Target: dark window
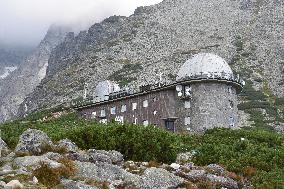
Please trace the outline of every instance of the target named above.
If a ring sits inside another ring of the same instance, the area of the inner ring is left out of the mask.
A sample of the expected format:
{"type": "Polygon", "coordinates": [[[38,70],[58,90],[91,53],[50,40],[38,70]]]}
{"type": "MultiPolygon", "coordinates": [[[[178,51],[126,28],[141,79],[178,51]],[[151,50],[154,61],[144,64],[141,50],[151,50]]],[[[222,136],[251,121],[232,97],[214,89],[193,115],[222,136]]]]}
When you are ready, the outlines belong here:
{"type": "Polygon", "coordinates": [[[167,130],[174,132],[175,130],[174,121],[170,120],[166,120],[165,122],[165,126],[167,130]]]}

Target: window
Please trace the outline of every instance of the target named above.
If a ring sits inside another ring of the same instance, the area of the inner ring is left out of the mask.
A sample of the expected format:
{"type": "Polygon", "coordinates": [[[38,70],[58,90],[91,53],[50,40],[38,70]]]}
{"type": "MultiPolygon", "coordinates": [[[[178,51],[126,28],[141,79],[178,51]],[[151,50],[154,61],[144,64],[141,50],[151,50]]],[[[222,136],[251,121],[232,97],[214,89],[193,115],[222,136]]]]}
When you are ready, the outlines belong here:
{"type": "Polygon", "coordinates": [[[107,123],[107,119],[102,119],[98,122],[106,124],[107,123]]]}
{"type": "Polygon", "coordinates": [[[232,110],[234,106],[234,105],[233,101],[229,100],[229,106],[232,110]]]}
{"type": "Polygon", "coordinates": [[[144,108],[148,107],[148,100],[144,100],[146,101],[143,101],[143,106],[144,108]]]}
{"type": "Polygon", "coordinates": [[[189,101],[185,101],[185,108],[187,109],[191,108],[191,102],[189,101]]]}
{"type": "Polygon", "coordinates": [[[232,86],[229,86],[228,89],[228,93],[231,94],[232,94],[232,86]]]}
{"type": "Polygon", "coordinates": [[[157,111],[155,111],[157,110],[153,111],[153,115],[157,115],[157,111]]]}
{"type": "Polygon", "coordinates": [[[136,110],[137,108],[137,103],[132,103],[132,110],[136,110]]]}
{"type": "Polygon", "coordinates": [[[123,116],[116,116],[115,120],[116,122],[123,123],[124,121],[124,120],[123,116]]]}
{"type": "Polygon", "coordinates": [[[165,126],[167,130],[174,132],[175,130],[174,121],[172,120],[166,120],[165,122],[165,126]]]}
{"type": "Polygon", "coordinates": [[[234,117],[230,117],[229,120],[229,125],[230,127],[234,127],[235,124],[234,117]]]}
{"type": "Polygon", "coordinates": [[[190,125],[191,121],[190,117],[186,117],[185,120],[185,125],[190,125]]]}
{"type": "Polygon", "coordinates": [[[101,110],[101,112],[100,116],[102,117],[106,117],[106,111],[105,110],[101,110]]]}
{"type": "Polygon", "coordinates": [[[111,110],[111,114],[114,115],[116,114],[116,107],[112,107],[111,110]]]}
{"type": "Polygon", "coordinates": [[[143,123],[144,126],[148,126],[149,125],[149,121],[148,120],[144,120],[143,123]]]}
{"type": "Polygon", "coordinates": [[[155,102],[159,99],[156,97],[155,97],[153,98],[153,102],[155,102]]]}
{"type": "Polygon", "coordinates": [[[126,112],[126,105],[122,105],[121,108],[121,112],[126,112]]]}
{"type": "Polygon", "coordinates": [[[138,119],[136,118],[135,117],[133,125],[134,123],[135,125],[138,123],[138,119]]]}
{"type": "Polygon", "coordinates": [[[92,119],[96,118],[96,114],[97,116],[96,112],[92,112],[92,119]]]}

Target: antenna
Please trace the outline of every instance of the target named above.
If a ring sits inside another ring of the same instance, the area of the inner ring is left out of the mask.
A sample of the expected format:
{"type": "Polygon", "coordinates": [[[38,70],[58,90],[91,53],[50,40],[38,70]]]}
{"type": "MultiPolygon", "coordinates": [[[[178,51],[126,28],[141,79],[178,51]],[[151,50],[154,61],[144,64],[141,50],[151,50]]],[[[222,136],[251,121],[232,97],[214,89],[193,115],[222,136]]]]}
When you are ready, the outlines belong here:
{"type": "Polygon", "coordinates": [[[161,85],[164,73],[163,75],[163,73],[159,71],[160,72],[156,75],[159,77],[159,87],[161,87],[161,85]]]}
{"type": "Polygon", "coordinates": [[[88,83],[85,82],[84,87],[84,92],[83,99],[85,100],[87,97],[87,93],[88,83]]]}

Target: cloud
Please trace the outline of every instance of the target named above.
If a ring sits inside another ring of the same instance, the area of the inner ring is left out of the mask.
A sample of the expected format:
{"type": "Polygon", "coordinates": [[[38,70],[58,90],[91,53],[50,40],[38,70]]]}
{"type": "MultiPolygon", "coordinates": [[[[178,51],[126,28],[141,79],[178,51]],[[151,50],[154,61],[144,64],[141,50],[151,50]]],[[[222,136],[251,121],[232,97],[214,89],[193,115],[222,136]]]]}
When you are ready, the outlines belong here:
{"type": "Polygon", "coordinates": [[[36,45],[44,36],[49,26],[53,23],[65,23],[74,22],[81,23],[81,27],[85,27],[100,21],[103,19],[112,15],[121,15],[128,16],[132,14],[136,7],[155,4],[160,2],[163,0],[0,0],[0,42],[4,42],[9,44],[25,44],[36,45]]]}

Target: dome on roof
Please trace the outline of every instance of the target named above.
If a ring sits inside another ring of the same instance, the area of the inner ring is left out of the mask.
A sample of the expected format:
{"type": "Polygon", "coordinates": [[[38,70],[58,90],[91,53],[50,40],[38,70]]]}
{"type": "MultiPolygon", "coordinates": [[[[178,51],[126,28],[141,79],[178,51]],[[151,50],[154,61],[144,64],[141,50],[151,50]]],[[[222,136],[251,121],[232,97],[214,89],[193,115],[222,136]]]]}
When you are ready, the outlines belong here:
{"type": "Polygon", "coordinates": [[[199,75],[206,74],[224,75],[228,78],[228,75],[232,75],[233,73],[230,67],[226,61],[222,58],[214,54],[206,53],[200,53],[195,55],[190,59],[183,64],[178,73],[176,80],[181,80],[185,78],[199,75]]]}
{"type": "Polygon", "coordinates": [[[101,101],[108,100],[109,98],[109,94],[111,93],[118,92],[120,89],[119,85],[114,82],[107,80],[105,81],[103,81],[99,82],[95,89],[95,101],[101,101]]]}

